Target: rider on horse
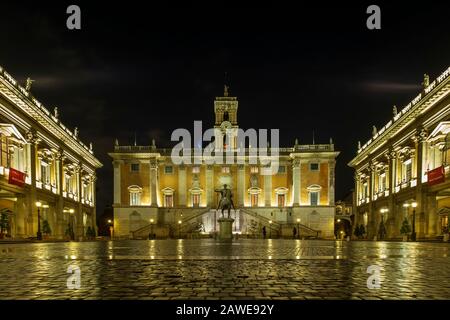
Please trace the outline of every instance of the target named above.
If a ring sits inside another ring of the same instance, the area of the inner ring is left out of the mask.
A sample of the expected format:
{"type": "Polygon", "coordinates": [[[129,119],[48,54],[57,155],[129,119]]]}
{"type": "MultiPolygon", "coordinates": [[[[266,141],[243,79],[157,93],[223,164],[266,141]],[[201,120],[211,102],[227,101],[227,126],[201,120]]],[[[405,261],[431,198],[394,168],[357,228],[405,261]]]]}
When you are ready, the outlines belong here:
{"type": "Polygon", "coordinates": [[[232,206],[234,210],[236,210],[232,199],[232,193],[230,189],[228,189],[226,184],[225,183],[223,189],[216,189],[215,192],[217,192],[221,194],[221,198],[218,204],[217,209],[217,210],[221,209],[222,211],[222,218],[224,215],[224,210],[227,209],[228,211],[228,218],[230,218],[230,211],[232,206]]]}

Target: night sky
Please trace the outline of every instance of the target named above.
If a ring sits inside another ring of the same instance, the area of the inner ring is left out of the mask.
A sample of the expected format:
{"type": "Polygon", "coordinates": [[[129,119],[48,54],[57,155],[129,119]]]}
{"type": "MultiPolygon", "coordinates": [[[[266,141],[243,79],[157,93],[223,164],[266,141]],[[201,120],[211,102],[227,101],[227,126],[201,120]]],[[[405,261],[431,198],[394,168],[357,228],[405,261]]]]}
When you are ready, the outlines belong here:
{"type": "Polygon", "coordinates": [[[341,154],[337,159],[336,180],[336,199],[342,199],[353,186],[353,170],[346,165],[355,154],[358,139],[364,144],[370,137],[373,124],[380,128],[392,117],[392,107],[395,103],[400,109],[420,92],[424,73],[429,73],[431,81],[450,65],[450,27],[448,20],[450,6],[443,2],[399,3],[397,7],[376,1],[381,8],[381,30],[367,30],[366,25],[368,2],[338,7],[325,4],[307,7],[302,3],[267,7],[259,2],[244,7],[221,1],[216,5],[182,6],[173,2],[164,7],[155,6],[152,1],[145,6],[140,2],[69,2],[59,1],[46,8],[42,1],[17,4],[1,4],[0,35],[0,65],[23,84],[28,76],[35,80],[32,94],[50,110],[57,106],[63,123],[70,128],[78,127],[80,137],[86,144],[93,141],[95,154],[104,165],[98,172],[98,215],[102,214],[104,207],[112,202],[112,165],[107,153],[112,151],[115,137],[122,144],[133,144],[135,132],[138,145],[149,145],[153,137],[158,147],[170,146],[170,133],[177,128],[193,129],[193,120],[203,120],[205,128],[213,125],[213,99],[223,94],[224,76],[226,71],[231,94],[239,99],[238,121],[241,128],[280,128],[280,146],[291,147],[297,137],[301,144],[311,143],[314,130],[316,143],[328,143],[331,136],[341,154]],[[70,31],[66,27],[66,7],[71,4],[81,5],[81,30],[70,31]]]}

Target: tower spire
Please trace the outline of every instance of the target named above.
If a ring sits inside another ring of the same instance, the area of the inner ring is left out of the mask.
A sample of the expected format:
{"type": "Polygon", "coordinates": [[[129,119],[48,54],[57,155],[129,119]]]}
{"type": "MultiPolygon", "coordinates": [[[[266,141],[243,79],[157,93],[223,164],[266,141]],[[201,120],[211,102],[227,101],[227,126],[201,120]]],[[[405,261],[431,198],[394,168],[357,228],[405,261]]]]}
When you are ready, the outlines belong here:
{"type": "Polygon", "coordinates": [[[224,97],[228,97],[229,95],[229,89],[228,80],[227,73],[225,70],[224,77],[224,97]]]}

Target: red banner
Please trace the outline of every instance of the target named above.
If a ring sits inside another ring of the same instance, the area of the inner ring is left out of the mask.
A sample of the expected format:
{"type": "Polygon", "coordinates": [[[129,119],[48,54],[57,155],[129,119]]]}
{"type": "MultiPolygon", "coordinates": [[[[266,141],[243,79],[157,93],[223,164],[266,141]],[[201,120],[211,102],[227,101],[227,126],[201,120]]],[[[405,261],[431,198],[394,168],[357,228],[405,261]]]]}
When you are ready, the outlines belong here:
{"type": "Polygon", "coordinates": [[[435,185],[441,183],[445,181],[445,171],[444,166],[441,166],[432,170],[428,171],[428,185],[435,185]]]}
{"type": "Polygon", "coordinates": [[[9,171],[9,181],[8,179],[9,184],[18,185],[16,186],[23,187],[25,183],[26,174],[17,170],[10,168],[9,171]]]}

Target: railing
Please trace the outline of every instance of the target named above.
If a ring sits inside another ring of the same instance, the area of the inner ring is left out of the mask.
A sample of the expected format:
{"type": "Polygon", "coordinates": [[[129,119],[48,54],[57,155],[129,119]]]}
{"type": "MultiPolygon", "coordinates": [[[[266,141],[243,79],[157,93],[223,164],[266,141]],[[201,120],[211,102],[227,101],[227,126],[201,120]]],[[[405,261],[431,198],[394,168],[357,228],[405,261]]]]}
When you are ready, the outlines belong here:
{"type": "MultiPolygon", "coordinates": [[[[330,144],[314,144],[312,145],[298,145],[294,147],[288,148],[250,148],[216,149],[211,152],[213,156],[216,152],[220,152],[225,155],[228,153],[243,154],[247,155],[253,153],[263,152],[270,151],[266,154],[277,153],[307,152],[316,151],[334,151],[334,145],[330,144]]],[[[167,155],[172,153],[173,148],[157,148],[154,146],[149,145],[145,146],[126,146],[117,145],[113,147],[115,152],[145,152],[158,153],[167,155]]],[[[183,149],[186,153],[189,152],[194,157],[196,152],[205,150],[201,148],[185,148],[183,149]]]]}
{"type": "MultiPolygon", "coordinates": [[[[212,210],[208,207],[204,208],[198,208],[199,211],[188,217],[183,220],[181,226],[178,226],[178,222],[173,223],[167,222],[166,225],[171,229],[173,233],[179,232],[181,234],[185,234],[192,230],[193,226],[190,222],[195,219],[212,210]]],[[[133,238],[141,238],[147,235],[155,225],[150,223],[138,229],[131,232],[133,238]]],[[[168,210],[176,211],[176,208],[168,208],[163,214],[170,211],[168,210]]]]}
{"type": "Polygon", "coordinates": [[[47,118],[52,120],[54,124],[59,125],[59,127],[77,143],[83,148],[91,154],[93,154],[93,150],[82,142],[79,139],[76,134],[63,125],[59,119],[55,115],[50,113],[50,112],[44,105],[31,95],[30,91],[29,91],[24,88],[8,73],[7,73],[5,69],[0,66],[0,76],[4,78],[7,82],[16,88],[31,104],[35,109],[43,112],[47,118]]]}

